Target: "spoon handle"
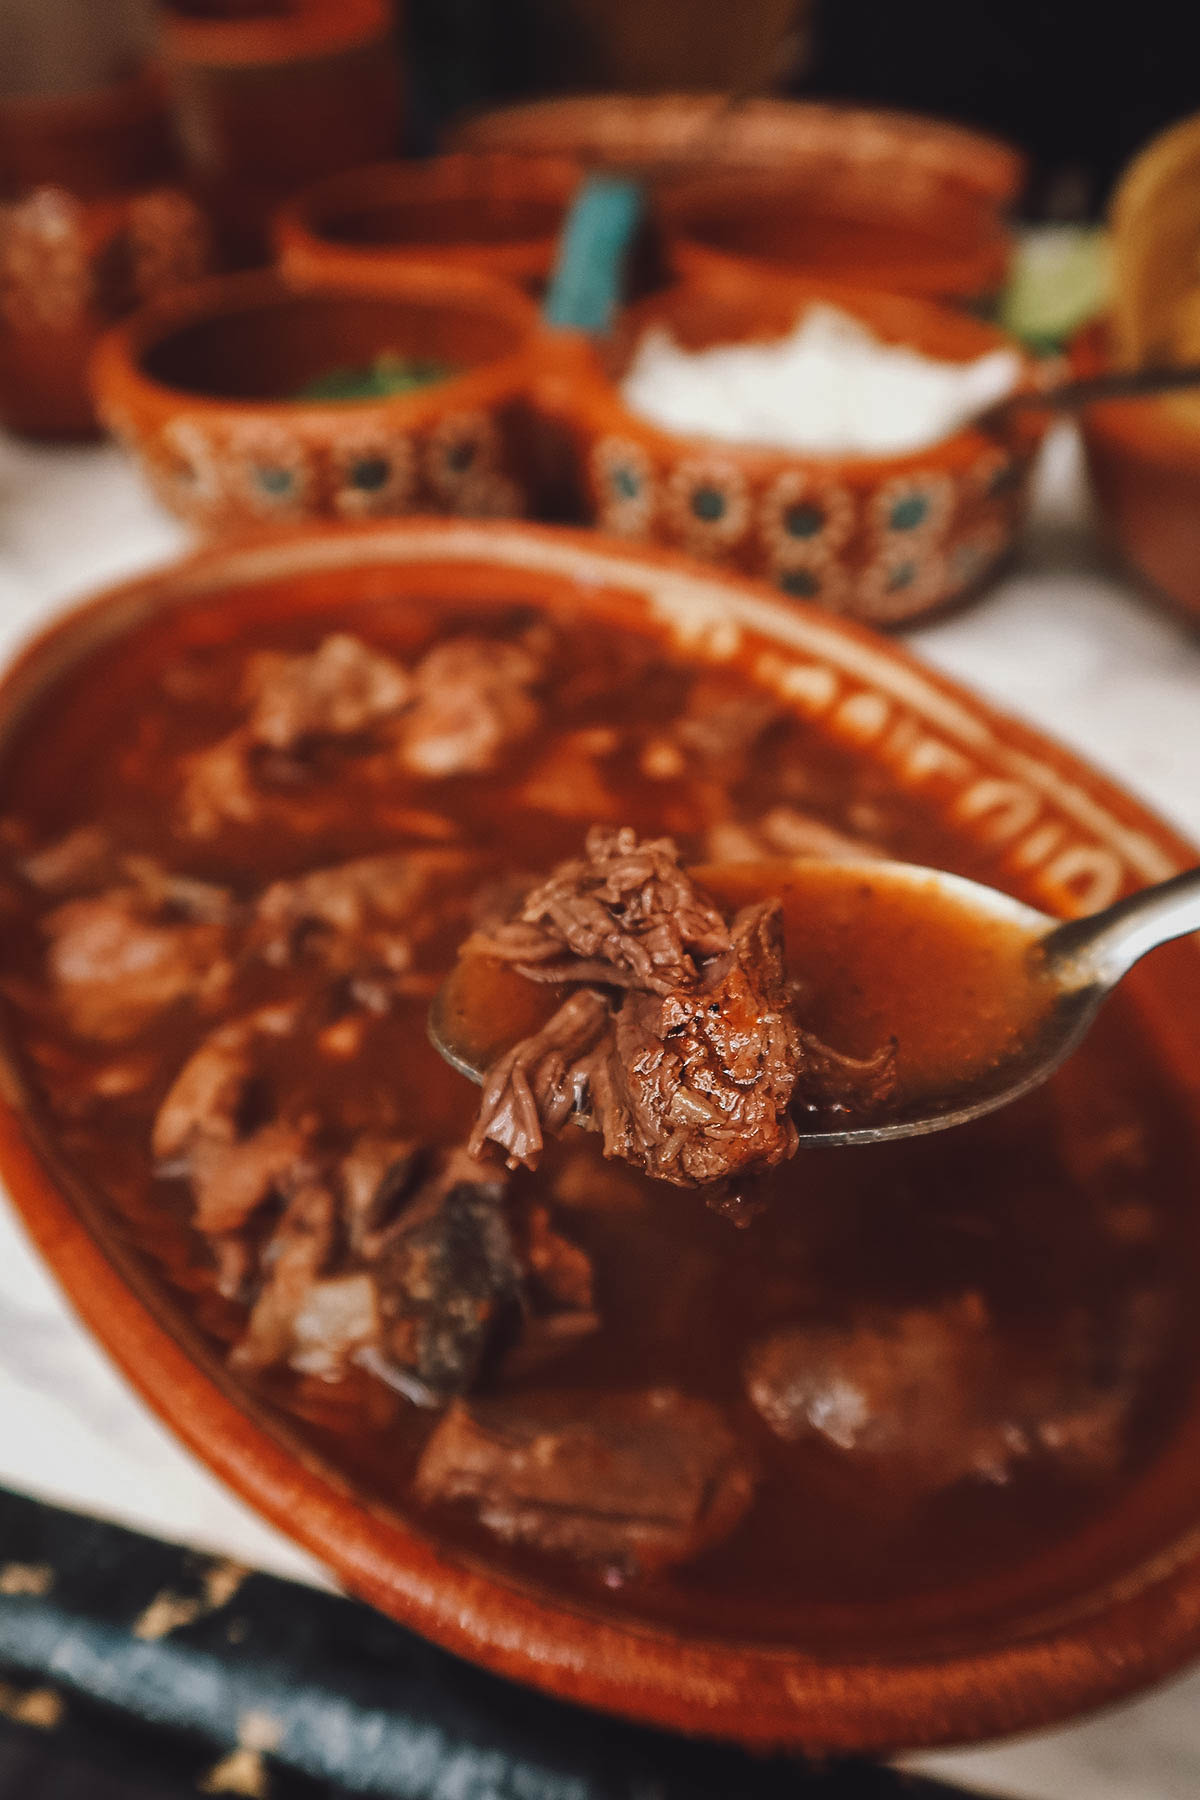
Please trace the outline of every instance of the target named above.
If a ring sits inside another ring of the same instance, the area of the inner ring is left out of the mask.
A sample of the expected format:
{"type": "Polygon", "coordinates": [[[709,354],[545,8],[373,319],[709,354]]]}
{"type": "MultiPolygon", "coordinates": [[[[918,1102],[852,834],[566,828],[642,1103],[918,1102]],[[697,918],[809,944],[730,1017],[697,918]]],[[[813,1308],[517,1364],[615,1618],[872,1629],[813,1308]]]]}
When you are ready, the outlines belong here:
{"type": "Polygon", "coordinates": [[[1041,943],[1044,956],[1063,985],[1078,988],[1114,985],[1147,951],[1189,932],[1200,930],[1200,868],[1194,868],[1123,899],[1099,913],[1068,922],[1047,934],[1041,943]]]}

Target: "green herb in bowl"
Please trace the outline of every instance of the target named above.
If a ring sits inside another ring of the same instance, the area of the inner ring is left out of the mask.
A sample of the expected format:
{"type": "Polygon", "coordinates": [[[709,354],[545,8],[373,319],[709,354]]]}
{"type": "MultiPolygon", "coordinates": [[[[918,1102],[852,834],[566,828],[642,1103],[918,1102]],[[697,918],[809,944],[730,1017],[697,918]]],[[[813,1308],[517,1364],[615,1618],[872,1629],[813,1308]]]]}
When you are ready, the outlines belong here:
{"type": "Polygon", "coordinates": [[[381,352],[370,363],[335,367],[307,382],[291,396],[296,401],[348,401],[386,398],[417,390],[447,379],[456,372],[451,366],[434,359],[403,356],[392,352],[381,352]]]}

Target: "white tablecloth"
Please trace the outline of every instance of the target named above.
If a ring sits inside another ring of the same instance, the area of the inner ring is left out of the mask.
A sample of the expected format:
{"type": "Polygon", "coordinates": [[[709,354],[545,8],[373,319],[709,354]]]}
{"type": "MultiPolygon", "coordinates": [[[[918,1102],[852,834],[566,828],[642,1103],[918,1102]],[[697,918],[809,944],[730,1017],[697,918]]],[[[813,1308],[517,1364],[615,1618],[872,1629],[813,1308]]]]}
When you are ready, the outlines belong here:
{"type": "MultiPolygon", "coordinates": [[[[1074,434],[1062,426],[1047,446],[1035,512],[1020,560],[1003,581],[972,609],[911,634],[909,641],[935,664],[1072,744],[1200,841],[1200,638],[1147,604],[1101,553],[1089,525],[1074,434]]],[[[0,1483],[309,1581],[324,1580],[316,1564],[233,1500],[147,1413],[78,1325],[28,1247],[10,1208],[0,1195],[0,1483]]],[[[113,448],[33,449],[0,438],[0,659],[58,607],[86,590],[162,561],[184,545],[184,534],[147,498],[133,472],[113,448]]],[[[1029,1800],[1196,1800],[1200,1793],[1200,1675],[1191,1675],[1088,1723],[982,1749],[913,1759],[919,1766],[1029,1800]]]]}

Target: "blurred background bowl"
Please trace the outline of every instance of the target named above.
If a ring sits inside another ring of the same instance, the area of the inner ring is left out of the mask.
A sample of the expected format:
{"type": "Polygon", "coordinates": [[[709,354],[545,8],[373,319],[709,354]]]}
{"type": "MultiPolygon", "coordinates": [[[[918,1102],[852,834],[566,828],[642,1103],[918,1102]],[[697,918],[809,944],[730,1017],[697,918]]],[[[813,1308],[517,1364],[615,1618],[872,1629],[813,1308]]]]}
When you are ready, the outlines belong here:
{"type": "Polygon", "coordinates": [[[460,122],[448,136],[451,148],[570,158],[588,167],[636,170],[650,166],[664,180],[719,169],[745,170],[806,167],[823,170],[849,163],[874,168],[898,184],[917,174],[929,180],[952,179],[995,209],[1013,204],[1024,181],[1025,160],[1018,150],[985,133],[916,114],[822,102],[801,102],[767,98],[740,99],[731,107],[728,93],[609,94],[541,100],[484,113],[460,122]]]}
{"type": "Polygon", "coordinates": [[[275,243],[284,273],[300,281],[370,279],[417,260],[451,262],[528,285],[544,283],[553,262],[563,218],[580,179],[577,165],[569,160],[518,156],[497,152],[477,155],[458,153],[421,161],[380,163],[335,175],[301,192],[282,207],[275,220],[275,243]]]}
{"type": "Polygon", "coordinates": [[[415,264],[391,276],[385,291],[330,287],[296,288],[270,272],[253,272],[204,282],[134,314],[101,342],[92,371],[102,419],[140,463],[155,492],[169,510],[209,533],[267,521],[394,516],[417,510],[473,516],[523,515],[531,505],[526,398],[536,312],[520,290],[465,269],[415,264]],[[365,399],[297,398],[311,383],[371,365],[382,355],[444,364],[447,377],[405,392],[365,399]]]}
{"type": "Polygon", "coordinates": [[[946,170],[849,159],[827,164],[688,180],[660,196],[660,208],[671,264],[678,277],[711,283],[725,277],[822,280],[892,293],[978,305],[992,301],[1005,283],[1014,240],[993,201],[946,170]]]}
{"type": "MultiPolygon", "coordinates": [[[[618,385],[645,331],[663,325],[685,349],[783,336],[813,301],[830,301],[860,319],[879,337],[948,360],[970,360],[1014,343],[1000,330],[959,311],[915,300],[861,291],[727,282],[715,288],[681,285],[627,310],[607,347],[574,341],[547,362],[536,388],[537,404],[574,471],[576,507],[589,522],[616,535],[674,547],[769,581],[786,593],[880,625],[905,622],[960,599],[987,578],[1010,550],[1023,515],[1026,481],[1045,424],[1031,416],[993,430],[963,428],[927,449],[896,456],[825,455],[674,434],[632,412],[618,385]]],[[[1026,380],[1033,382],[1035,364],[1025,356],[1026,380]]]]}
{"type": "MultiPolygon", "coordinates": [[[[1101,528],[1121,556],[1147,582],[1154,593],[1194,619],[1200,619],[1200,402],[1193,394],[1097,404],[1086,409],[1081,420],[1089,474],[1099,506],[1101,528]]],[[[1110,331],[1104,324],[1089,326],[1072,347],[1072,363],[1080,374],[1097,373],[1114,362],[1110,331]]]]}

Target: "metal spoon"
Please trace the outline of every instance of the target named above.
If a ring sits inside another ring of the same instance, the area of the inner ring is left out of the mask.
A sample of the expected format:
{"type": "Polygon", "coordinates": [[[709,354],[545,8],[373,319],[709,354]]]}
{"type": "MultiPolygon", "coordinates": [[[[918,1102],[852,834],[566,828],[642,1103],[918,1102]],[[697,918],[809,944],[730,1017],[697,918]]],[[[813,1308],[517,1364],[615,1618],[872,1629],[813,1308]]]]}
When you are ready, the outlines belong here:
{"type": "MultiPolygon", "coordinates": [[[[1142,956],[1163,943],[1200,928],[1200,867],[1137,893],[1096,914],[1062,923],[980,883],[911,864],[861,860],[835,864],[811,859],[807,862],[712,866],[692,871],[700,884],[719,893],[728,884],[741,902],[778,896],[791,874],[802,888],[805,876],[817,870],[827,897],[842,882],[848,891],[870,885],[874,904],[903,904],[911,917],[914,897],[957,929],[977,927],[999,945],[1004,939],[1022,949],[1015,967],[1025,971],[1011,993],[1012,1016],[1019,1028],[1008,1054],[984,1059],[944,1092],[921,1094],[877,1112],[796,1114],[802,1144],[816,1147],[870,1143],[931,1133],[971,1121],[1022,1096],[1045,1081],[1081,1042],[1107,995],[1142,956]]],[[[485,958],[463,958],[435,996],[428,1021],[431,1040],[447,1062],[479,1083],[496,1056],[537,1027],[536,1007],[552,1010],[550,991],[485,958]],[[533,995],[534,1015],[516,1016],[523,997],[533,995]],[[502,984],[500,994],[487,992],[488,973],[502,984]]],[[[970,1009],[974,996],[938,995],[942,1006],[970,1009]]],[[[905,1022],[894,1020],[898,1037],[905,1022]]]]}
{"type": "Polygon", "coordinates": [[[1043,389],[1022,389],[990,404],[967,422],[984,429],[994,428],[1015,412],[1037,410],[1064,412],[1079,411],[1092,404],[1152,397],[1200,387],[1200,363],[1111,371],[1069,380],[1043,389]]]}

